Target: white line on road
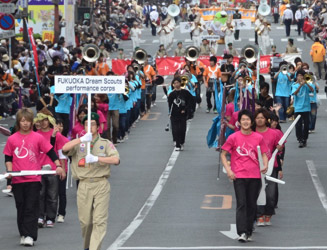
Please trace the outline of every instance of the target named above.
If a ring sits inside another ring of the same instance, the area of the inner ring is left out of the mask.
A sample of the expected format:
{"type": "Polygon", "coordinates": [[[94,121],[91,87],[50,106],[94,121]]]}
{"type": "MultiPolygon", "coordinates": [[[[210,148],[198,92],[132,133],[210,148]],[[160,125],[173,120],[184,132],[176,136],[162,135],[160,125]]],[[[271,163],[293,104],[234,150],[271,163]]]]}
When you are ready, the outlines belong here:
{"type": "MultiPolygon", "coordinates": [[[[142,223],[151,210],[162,191],[170,175],[172,170],[174,167],[180,152],[174,150],[171,155],[165,168],[157,183],[152,192],[140,210],[137,215],[129,225],[118,237],[110,246],[107,250],[116,250],[121,248],[125,243],[133,234],[142,223]]],[[[188,122],[186,136],[190,127],[188,122]]]]}
{"type": "Polygon", "coordinates": [[[159,43],[159,40],[153,40],[152,44],[153,43],[159,43]]]}
{"type": "Polygon", "coordinates": [[[312,179],[314,185],[318,194],[320,200],[327,214],[327,198],[324,187],[322,185],[319,177],[317,173],[316,168],[313,161],[311,160],[306,160],[306,163],[312,179]]]}
{"type": "Polygon", "coordinates": [[[279,247],[259,246],[241,246],[237,245],[239,246],[209,246],[189,247],[121,247],[117,249],[122,250],[129,250],[127,249],[134,250],[148,250],[146,249],[153,250],[198,250],[207,249],[211,250],[216,249],[260,249],[260,250],[264,249],[268,249],[275,250],[273,249],[284,250],[293,250],[291,249],[297,250],[322,249],[327,249],[327,247],[325,246],[307,246],[287,247],[279,247]]]}

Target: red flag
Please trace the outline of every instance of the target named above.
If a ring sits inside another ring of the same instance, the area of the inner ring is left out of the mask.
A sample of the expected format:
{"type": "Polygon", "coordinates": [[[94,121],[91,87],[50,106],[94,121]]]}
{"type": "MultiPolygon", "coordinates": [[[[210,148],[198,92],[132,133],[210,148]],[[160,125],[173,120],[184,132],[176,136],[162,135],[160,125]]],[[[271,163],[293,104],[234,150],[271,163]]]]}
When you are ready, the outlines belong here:
{"type": "Polygon", "coordinates": [[[122,75],[127,72],[127,66],[130,65],[132,60],[130,59],[112,59],[112,71],[117,75],[122,75]]]}
{"type": "Polygon", "coordinates": [[[28,28],[28,33],[30,42],[32,46],[33,54],[34,58],[34,62],[36,70],[35,70],[37,80],[39,83],[38,67],[38,59],[37,50],[35,42],[33,35],[33,30],[32,28],[28,28]]]}

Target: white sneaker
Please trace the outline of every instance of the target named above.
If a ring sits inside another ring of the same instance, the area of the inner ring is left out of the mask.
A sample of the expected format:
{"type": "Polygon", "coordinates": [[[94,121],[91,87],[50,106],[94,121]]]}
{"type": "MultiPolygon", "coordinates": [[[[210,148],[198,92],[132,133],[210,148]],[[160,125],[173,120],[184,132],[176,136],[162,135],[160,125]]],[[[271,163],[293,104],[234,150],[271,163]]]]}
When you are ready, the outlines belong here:
{"type": "Polygon", "coordinates": [[[34,241],[31,237],[27,236],[28,237],[25,237],[24,241],[24,245],[27,246],[33,246],[34,245],[34,241]]]}
{"type": "Polygon", "coordinates": [[[24,245],[25,241],[25,237],[23,236],[21,236],[20,241],[20,245],[24,245]]]}
{"type": "Polygon", "coordinates": [[[58,215],[57,222],[60,223],[64,223],[64,216],[62,215],[58,215]]]}
{"type": "Polygon", "coordinates": [[[182,149],[179,147],[175,147],[175,151],[180,151],[182,149]]]}
{"type": "Polygon", "coordinates": [[[247,237],[245,233],[244,233],[240,235],[238,239],[238,241],[243,242],[247,242],[247,237]]]}
{"type": "Polygon", "coordinates": [[[184,146],[182,144],[180,150],[181,151],[185,150],[184,149],[184,146]]]}

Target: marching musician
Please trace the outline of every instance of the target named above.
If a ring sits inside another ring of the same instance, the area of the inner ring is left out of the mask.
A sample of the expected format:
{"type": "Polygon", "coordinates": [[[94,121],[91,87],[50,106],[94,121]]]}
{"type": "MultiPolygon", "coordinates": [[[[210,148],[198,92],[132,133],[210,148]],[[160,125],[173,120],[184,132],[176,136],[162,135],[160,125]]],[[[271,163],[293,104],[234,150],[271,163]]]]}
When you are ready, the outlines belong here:
{"type": "Polygon", "coordinates": [[[215,88],[214,84],[217,84],[221,76],[221,72],[217,63],[217,59],[215,56],[211,56],[209,62],[210,62],[210,66],[206,68],[203,74],[203,80],[206,87],[206,92],[207,108],[206,113],[209,113],[212,108],[215,114],[217,113],[215,97],[215,88]],[[213,96],[214,100],[214,108],[212,105],[211,100],[211,96],[213,96]]]}
{"type": "Polygon", "coordinates": [[[146,107],[149,111],[152,105],[153,86],[154,82],[156,78],[156,73],[153,68],[148,62],[148,60],[145,60],[143,69],[144,69],[145,78],[146,82],[146,107]]]}
{"type": "Polygon", "coordinates": [[[269,49],[271,45],[269,33],[271,31],[270,24],[266,19],[263,19],[263,27],[260,31],[260,34],[258,34],[261,38],[262,44],[261,48],[264,56],[268,54],[268,49],[269,49]]]}
{"type": "Polygon", "coordinates": [[[157,32],[159,36],[159,42],[164,45],[164,46],[166,49],[170,41],[169,40],[169,36],[170,30],[168,26],[171,20],[170,18],[166,18],[164,19],[161,17],[160,27],[158,28],[158,32],[157,32]]]}
{"type": "MultiPolygon", "coordinates": [[[[191,14],[189,15],[188,20],[190,22],[194,22],[198,15],[197,11],[196,13],[196,9],[194,6],[191,10],[191,14]]],[[[191,40],[192,40],[192,36],[193,32],[191,30],[190,35],[191,40]]]]}
{"type": "Polygon", "coordinates": [[[229,18],[226,23],[225,37],[224,38],[225,44],[225,48],[228,49],[228,45],[229,43],[233,43],[234,41],[234,26],[232,20],[229,18]]]}
{"type": "Polygon", "coordinates": [[[174,56],[176,56],[180,57],[185,56],[185,48],[184,48],[182,43],[180,40],[177,44],[177,47],[174,52],[174,56]]]}
{"type": "MultiPolygon", "coordinates": [[[[233,20],[242,19],[242,16],[239,12],[239,7],[236,7],[235,9],[235,13],[233,15],[233,20]]],[[[239,40],[239,38],[240,30],[235,30],[234,35],[235,40],[239,40]]]]}
{"type": "Polygon", "coordinates": [[[201,37],[203,33],[204,29],[204,23],[199,14],[194,21],[192,25],[191,32],[192,33],[193,45],[198,48],[200,47],[201,43],[201,37]]]}
{"type": "Polygon", "coordinates": [[[238,112],[238,119],[237,119],[241,127],[240,131],[236,132],[229,136],[222,147],[221,160],[229,178],[233,183],[237,201],[236,216],[236,221],[237,233],[239,236],[238,241],[243,242],[252,241],[253,223],[256,217],[257,200],[261,184],[261,173],[266,173],[268,168],[267,148],[261,135],[252,131],[251,127],[254,122],[253,114],[248,110],[245,109],[238,112]],[[260,169],[257,153],[257,146],[260,146],[264,165],[264,169],[260,169]],[[231,161],[228,163],[227,156],[228,151],[231,155],[231,161]]]}
{"type": "Polygon", "coordinates": [[[152,11],[150,13],[150,22],[152,31],[150,32],[152,32],[152,36],[156,36],[156,29],[158,24],[156,23],[158,23],[159,15],[157,11],[157,8],[154,4],[152,7],[152,11]]]}
{"type": "Polygon", "coordinates": [[[101,75],[105,76],[110,70],[110,69],[102,53],[101,52],[97,63],[96,64],[95,68],[96,72],[96,75],[101,75]]]}
{"type": "Polygon", "coordinates": [[[190,72],[192,75],[196,76],[197,79],[195,91],[196,95],[196,102],[199,106],[201,102],[202,101],[201,94],[201,85],[203,81],[203,73],[205,69],[205,65],[200,61],[198,61],[192,62],[186,59],[185,60],[187,65],[189,66],[190,72]]]}
{"type": "Polygon", "coordinates": [[[234,47],[233,49],[233,43],[229,43],[226,45],[228,45],[227,54],[229,54],[233,56],[234,57],[238,57],[240,56],[238,52],[234,47]]]}
{"type": "Polygon", "coordinates": [[[133,22],[133,26],[130,31],[130,35],[132,42],[133,50],[140,45],[141,30],[138,26],[138,23],[137,22],[133,22]]]}
{"type": "Polygon", "coordinates": [[[221,71],[221,75],[227,76],[227,83],[230,84],[231,84],[231,79],[232,75],[235,70],[235,68],[233,64],[233,59],[234,59],[233,55],[229,54],[228,54],[224,56],[224,58],[226,61],[227,62],[223,64],[220,69],[221,71]]]}
{"type": "Polygon", "coordinates": [[[170,110],[170,117],[172,129],[173,137],[176,143],[175,151],[183,151],[185,141],[186,131],[186,123],[188,114],[190,109],[191,101],[192,96],[188,90],[181,88],[181,78],[176,76],[173,80],[173,91],[169,94],[168,98],[168,102],[170,110]]]}
{"type": "Polygon", "coordinates": [[[257,45],[261,45],[261,40],[259,43],[258,38],[258,33],[259,29],[262,24],[263,17],[261,15],[257,14],[256,19],[254,25],[255,23],[255,44],[257,45]]]}

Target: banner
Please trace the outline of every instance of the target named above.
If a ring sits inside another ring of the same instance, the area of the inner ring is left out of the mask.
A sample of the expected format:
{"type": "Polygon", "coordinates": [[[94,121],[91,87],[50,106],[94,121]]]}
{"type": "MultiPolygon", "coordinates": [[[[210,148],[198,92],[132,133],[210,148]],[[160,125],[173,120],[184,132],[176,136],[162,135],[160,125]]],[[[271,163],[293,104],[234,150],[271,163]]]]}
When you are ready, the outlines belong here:
{"type": "MultiPolygon", "coordinates": [[[[54,6],[51,0],[28,0],[28,10],[30,14],[28,20],[28,25],[33,29],[33,33],[45,37],[43,36],[51,37],[49,34],[54,31],[54,6]]],[[[16,34],[22,33],[23,29],[23,21],[20,19],[16,19],[15,30],[16,34]]],[[[64,11],[65,13],[64,4],[64,0],[61,0],[59,7],[59,14],[65,18],[64,11]]],[[[65,27],[60,30],[62,31],[61,35],[65,35],[64,31],[65,27]]],[[[66,37],[66,43],[68,40],[66,37]]],[[[71,34],[73,32],[70,30],[71,34]]],[[[74,21],[72,24],[74,25],[74,21]]]]}
{"type": "Polygon", "coordinates": [[[35,72],[37,80],[37,82],[39,82],[38,67],[38,57],[37,50],[33,34],[33,30],[32,28],[28,28],[28,31],[29,39],[33,52],[34,62],[35,68],[35,72]]]}
{"type": "Polygon", "coordinates": [[[161,76],[168,75],[174,75],[177,70],[181,68],[185,65],[185,58],[183,57],[166,57],[162,58],[157,58],[156,61],[156,67],[159,75],[163,75],[161,76]]]}
{"type": "MultiPolygon", "coordinates": [[[[214,7],[212,8],[207,8],[199,9],[199,12],[204,20],[206,21],[213,20],[216,13],[222,10],[222,8],[220,7],[214,7]]],[[[255,9],[245,9],[241,8],[240,10],[239,8],[239,12],[242,16],[242,19],[250,19],[252,23],[253,22],[255,21],[255,17],[256,11],[255,9]]],[[[227,8],[226,11],[228,15],[233,15],[234,11],[234,9],[232,8],[227,8]]]]}
{"type": "Polygon", "coordinates": [[[129,65],[130,65],[132,60],[130,59],[112,59],[112,71],[117,75],[122,75],[126,72],[128,64],[129,65]]]}
{"type": "Polygon", "coordinates": [[[66,47],[72,46],[74,47],[76,46],[75,39],[75,27],[74,29],[75,21],[75,0],[65,0],[64,10],[65,14],[65,21],[66,25],[65,30],[65,43],[66,47]]]}
{"type": "Polygon", "coordinates": [[[273,56],[269,55],[263,55],[261,56],[260,57],[260,74],[268,74],[270,70],[271,61],[271,57],[273,56]]]}
{"type": "Polygon", "coordinates": [[[191,31],[192,23],[194,22],[181,22],[179,23],[180,27],[180,33],[190,33],[191,31]]]}
{"type": "Polygon", "coordinates": [[[250,30],[252,29],[251,24],[251,20],[249,19],[235,19],[233,20],[235,24],[235,25],[234,29],[237,30],[250,30]]]}

